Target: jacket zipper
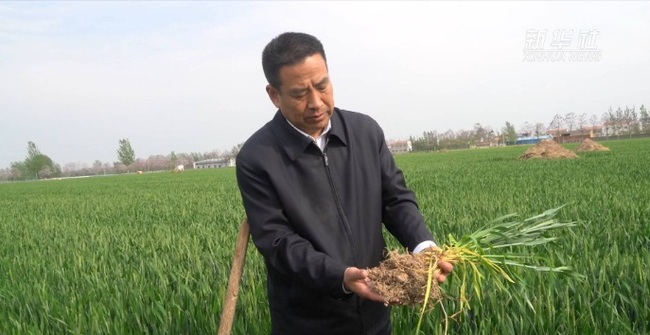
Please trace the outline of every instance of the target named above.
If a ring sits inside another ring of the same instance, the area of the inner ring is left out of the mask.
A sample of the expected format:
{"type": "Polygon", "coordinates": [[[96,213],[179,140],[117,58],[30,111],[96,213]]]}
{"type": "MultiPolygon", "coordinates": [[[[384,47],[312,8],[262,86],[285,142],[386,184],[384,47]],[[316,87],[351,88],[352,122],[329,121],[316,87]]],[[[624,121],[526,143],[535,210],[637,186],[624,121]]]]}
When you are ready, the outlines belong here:
{"type": "Polygon", "coordinates": [[[343,208],[340,202],[340,200],[335,188],[331,175],[327,153],[323,150],[322,155],[323,157],[329,184],[333,195],[339,216],[339,218],[343,223],[343,224],[348,236],[348,241],[351,247],[353,260],[355,264],[358,262],[356,254],[356,248],[352,235],[351,229],[347,220],[344,214],[343,208]]]}
{"type": "MultiPolygon", "coordinates": [[[[346,229],[348,237],[348,242],[351,246],[353,261],[357,264],[356,248],[350,226],[345,215],[337,192],[336,191],[331,175],[331,172],[329,166],[329,160],[326,152],[327,144],[329,140],[329,136],[326,140],[325,148],[322,151],[322,155],[328,179],[332,193],[334,197],[337,209],[339,215],[339,219],[343,222],[344,228],[346,229]]],[[[362,334],[366,333],[365,332],[365,324],[363,312],[362,310],[361,299],[357,297],[356,302],[358,311],[360,315],[361,321],[362,334]]]]}

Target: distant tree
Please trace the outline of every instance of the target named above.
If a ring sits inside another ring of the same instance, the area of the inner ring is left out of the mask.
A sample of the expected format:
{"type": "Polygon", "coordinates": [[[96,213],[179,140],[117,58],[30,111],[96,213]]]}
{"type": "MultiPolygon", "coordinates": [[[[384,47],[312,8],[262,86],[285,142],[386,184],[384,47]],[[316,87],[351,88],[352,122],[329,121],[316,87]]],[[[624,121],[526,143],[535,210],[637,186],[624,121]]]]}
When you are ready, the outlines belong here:
{"type": "Polygon", "coordinates": [[[239,143],[231,148],[230,153],[234,159],[235,156],[236,157],[239,152],[243,146],[244,143],[239,143]]]}
{"type": "MultiPolygon", "coordinates": [[[[177,166],[171,161],[171,156],[159,155],[150,155],[144,162],[147,171],[161,171],[169,169],[171,167],[177,166]]],[[[141,167],[139,170],[143,170],[141,167]]]]}
{"type": "Polygon", "coordinates": [[[596,126],[599,122],[598,117],[596,115],[592,115],[589,119],[589,123],[590,123],[592,127],[596,127],[596,126]]]}
{"type": "MultiPolygon", "coordinates": [[[[92,170],[95,175],[98,175],[102,173],[103,169],[103,163],[99,160],[97,160],[93,163],[92,170]]],[[[105,172],[104,173],[105,175],[105,172]]]]}
{"type": "Polygon", "coordinates": [[[412,135],[409,139],[412,144],[413,151],[432,151],[437,150],[438,146],[438,134],[436,130],[432,131],[424,131],[422,137],[414,138],[412,135]]]}
{"type": "Polygon", "coordinates": [[[610,126],[610,130],[612,131],[612,135],[615,135],[620,138],[620,135],[630,130],[625,126],[628,124],[624,110],[619,106],[616,111],[613,111],[611,107],[608,110],[607,117],[608,115],[608,122],[610,126]]]}
{"type": "Polygon", "coordinates": [[[50,178],[52,177],[54,172],[48,165],[44,165],[40,171],[39,170],[38,176],[41,178],[50,178]]]}
{"type": "Polygon", "coordinates": [[[568,128],[569,133],[571,133],[573,131],[576,124],[576,117],[575,113],[571,112],[572,113],[567,113],[564,118],[564,121],[568,128]]]}
{"type": "Polygon", "coordinates": [[[561,136],[560,131],[564,121],[563,120],[562,116],[558,114],[556,114],[553,119],[549,125],[549,132],[555,132],[555,136],[561,136]]]}
{"type": "Polygon", "coordinates": [[[77,163],[73,162],[69,162],[63,165],[62,172],[63,176],[68,177],[74,176],[75,175],[75,171],[79,170],[78,169],[77,163]]]}
{"type": "Polygon", "coordinates": [[[27,172],[33,176],[38,180],[38,173],[42,167],[40,164],[43,162],[37,158],[42,154],[34,142],[28,140],[27,156],[25,161],[25,165],[27,169],[27,172]]]}
{"type": "Polygon", "coordinates": [[[519,133],[523,136],[529,136],[533,135],[534,131],[534,127],[531,123],[527,122],[524,122],[519,131],[519,133]]]}
{"type": "Polygon", "coordinates": [[[577,119],[577,124],[582,135],[583,131],[584,133],[584,128],[587,123],[587,114],[585,113],[581,114],[580,114],[577,119]]]}
{"type": "Polygon", "coordinates": [[[650,132],[650,115],[643,104],[641,107],[640,106],[639,111],[640,117],[639,115],[640,126],[643,133],[649,134],[650,132]]]}
{"type": "Polygon", "coordinates": [[[124,173],[128,171],[127,166],[120,162],[114,162],[113,165],[113,170],[117,173],[124,173]]]}
{"type": "Polygon", "coordinates": [[[623,111],[623,122],[630,136],[634,133],[637,134],[639,131],[639,124],[638,115],[634,106],[630,109],[627,105],[623,111]]]}
{"type": "Polygon", "coordinates": [[[53,162],[51,158],[46,155],[42,154],[34,142],[28,140],[28,153],[23,165],[21,165],[25,173],[22,178],[29,179],[33,177],[36,179],[60,176],[61,170],[59,166],[53,162]]]}
{"type": "Polygon", "coordinates": [[[41,154],[40,150],[38,148],[34,142],[30,141],[28,141],[28,154],[27,158],[29,159],[41,154]]]}
{"type": "Polygon", "coordinates": [[[545,127],[543,123],[539,122],[536,122],[534,126],[534,135],[538,137],[544,135],[544,133],[545,127]]]}
{"type": "Polygon", "coordinates": [[[455,148],[470,148],[471,146],[475,144],[475,139],[473,135],[473,131],[469,130],[460,130],[456,132],[456,143],[455,148]]]}
{"type": "Polygon", "coordinates": [[[479,123],[475,123],[474,125],[473,132],[473,144],[486,141],[488,140],[489,131],[490,131],[488,128],[483,126],[479,123]]]}
{"type": "Polygon", "coordinates": [[[12,162],[10,165],[10,180],[14,181],[23,180],[31,175],[24,161],[22,162],[12,162]]]}
{"type": "Polygon", "coordinates": [[[456,133],[451,129],[449,129],[443,133],[439,134],[439,149],[453,149],[457,147],[457,144],[455,143],[456,139],[456,133]]]}
{"type": "Polygon", "coordinates": [[[505,138],[506,144],[509,145],[515,144],[518,136],[514,125],[507,121],[506,122],[505,127],[504,127],[502,132],[505,138]]]}
{"type": "Polygon", "coordinates": [[[127,172],[129,166],[135,162],[135,154],[133,149],[128,139],[119,139],[119,147],[117,151],[118,157],[118,161],[127,167],[127,172]]]}

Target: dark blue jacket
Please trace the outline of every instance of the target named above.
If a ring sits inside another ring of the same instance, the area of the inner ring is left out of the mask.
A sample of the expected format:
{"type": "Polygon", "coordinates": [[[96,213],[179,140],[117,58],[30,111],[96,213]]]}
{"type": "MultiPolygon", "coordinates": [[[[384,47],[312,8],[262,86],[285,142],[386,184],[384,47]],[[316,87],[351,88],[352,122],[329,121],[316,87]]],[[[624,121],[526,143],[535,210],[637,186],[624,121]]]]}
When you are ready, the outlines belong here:
{"type": "Polygon", "coordinates": [[[404,178],[387,147],[383,132],[377,123],[368,116],[335,108],[331,118],[331,129],[327,137],[326,149],[323,153],[314,142],[295,130],[278,111],[273,119],[250,137],[240,150],[236,163],[237,178],[254,243],[264,257],[268,272],[268,288],[273,334],[390,334],[390,309],[382,304],[362,299],[353,294],[345,294],[342,288],[343,272],[348,267],[368,268],[377,266],[384,256],[385,242],[382,233],[382,223],[408,250],[413,250],[421,241],[433,239],[418,208],[414,194],[405,184],[404,178]]]}

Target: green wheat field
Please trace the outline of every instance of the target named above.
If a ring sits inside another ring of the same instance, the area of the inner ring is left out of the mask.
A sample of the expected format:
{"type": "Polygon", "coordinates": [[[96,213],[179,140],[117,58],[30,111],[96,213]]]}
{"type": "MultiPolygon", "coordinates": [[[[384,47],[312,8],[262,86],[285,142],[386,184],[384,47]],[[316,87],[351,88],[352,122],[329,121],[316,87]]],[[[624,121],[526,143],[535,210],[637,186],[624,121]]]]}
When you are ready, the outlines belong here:
{"type": "MultiPolygon", "coordinates": [[[[218,327],[238,229],[244,214],[233,168],[172,172],[0,184],[0,334],[216,334],[218,327]]],[[[511,286],[513,297],[492,289],[496,285],[488,283],[483,295],[470,301],[471,308],[449,322],[449,334],[650,334],[650,138],[600,142],[612,151],[583,153],[575,160],[517,160],[531,146],[522,146],[429,153],[417,153],[395,156],[409,184],[416,193],[427,222],[441,245],[450,233],[457,236],[474,232],[496,217],[516,212],[524,219],[565,204],[558,217],[562,221],[578,221],[578,225],[559,234],[560,240],[533,250],[551,265],[566,264],[585,276],[584,282],[555,274],[518,270],[523,280],[511,286]]],[[[265,271],[261,257],[251,243],[244,272],[233,334],[269,334],[270,326],[265,286],[265,271]]],[[[414,334],[419,315],[419,307],[393,307],[394,334],[414,334]]],[[[443,334],[445,319],[440,306],[428,312],[422,330],[426,334],[443,334]]],[[[460,303],[451,296],[443,306],[452,315],[460,303]]],[[[390,248],[400,248],[392,238],[388,238],[390,248]]],[[[564,146],[573,150],[578,144],[564,146]]]]}

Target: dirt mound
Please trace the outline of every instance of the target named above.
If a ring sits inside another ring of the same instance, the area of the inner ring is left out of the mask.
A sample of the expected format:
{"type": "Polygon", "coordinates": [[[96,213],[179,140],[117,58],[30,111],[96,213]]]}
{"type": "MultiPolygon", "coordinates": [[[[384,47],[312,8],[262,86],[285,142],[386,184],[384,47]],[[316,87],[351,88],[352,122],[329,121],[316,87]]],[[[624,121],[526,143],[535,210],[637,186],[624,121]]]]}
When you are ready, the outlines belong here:
{"type": "MultiPolygon", "coordinates": [[[[386,299],[385,305],[422,305],[424,301],[428,279],[429,271],[429,265],[431,253],[426,253],[412,254],[408,253],[402,254],[396,251],[392,251],[384,261],[377,267],[369,269],[369,277],[372,281],[372,290],[386,299]]],[[[433,278],[430,293],[429,302],[436,302],[440,300],[442,295],[437,281],[433,278]]]]}
{"type": "Polygon", "coordinates": [[[577,152],[586,151],[610,151],[610,149],[588,138],[587,138],[582,141],[582,142],[580,146],[576,149],[577,152]]]}
{"type": "Polygon", "coordinates": [[[546,158],[552,159],[557,158],[577,158],[578,156],[573,152],[568,150],[552,140],[545,140],[540,142],[536,145],[528,149],[519,159],[546,158]]]}

